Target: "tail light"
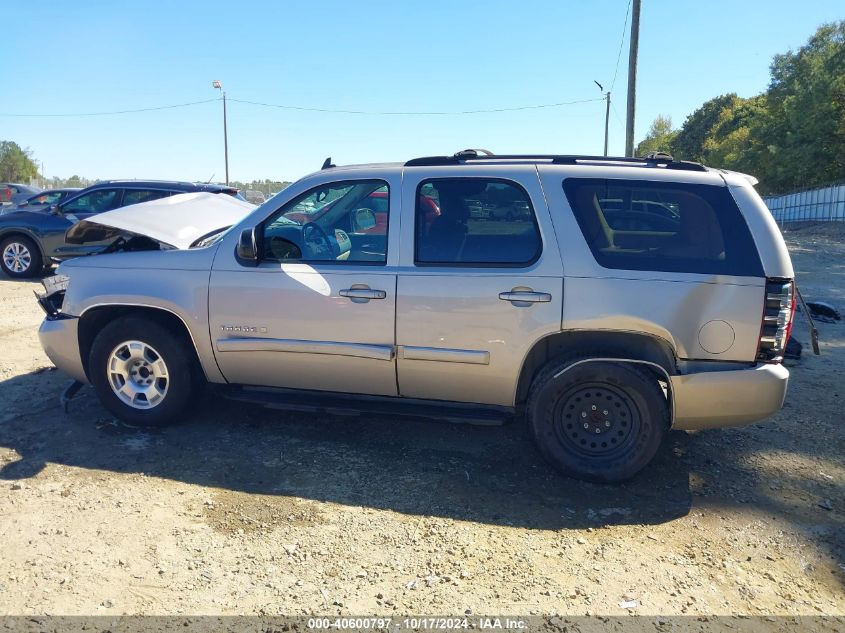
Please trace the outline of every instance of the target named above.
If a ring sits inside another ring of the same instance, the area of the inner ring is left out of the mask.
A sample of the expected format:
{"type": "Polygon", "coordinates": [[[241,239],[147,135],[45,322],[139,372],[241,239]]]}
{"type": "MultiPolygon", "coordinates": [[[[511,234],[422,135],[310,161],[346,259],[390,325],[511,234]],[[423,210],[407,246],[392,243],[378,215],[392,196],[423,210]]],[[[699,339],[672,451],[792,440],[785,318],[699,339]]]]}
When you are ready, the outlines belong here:
{"type": "Polygon", "coordinates": [[[767,279],[765,291],[765,298],[760,338],[758,348],[757,360],[763,362],[780,362],[791,333],[795,309],[795,295],[794,284],[793,280],[777,279],[767,279]]]}

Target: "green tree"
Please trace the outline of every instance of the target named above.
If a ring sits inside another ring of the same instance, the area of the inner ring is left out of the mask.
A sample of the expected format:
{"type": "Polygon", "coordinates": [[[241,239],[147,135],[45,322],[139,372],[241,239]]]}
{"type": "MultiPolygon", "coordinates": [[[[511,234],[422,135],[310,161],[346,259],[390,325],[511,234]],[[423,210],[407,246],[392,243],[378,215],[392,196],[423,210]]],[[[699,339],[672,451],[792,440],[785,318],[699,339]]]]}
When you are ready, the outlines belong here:
{"type": "MultiPolygon", "coordinates": [[[[684,124],[671,141],[671,152],[675,158],[699,161],[710,165],[751,173],[759,178],[762,193],[775,193],[845,181],[845,21],[821,26],[802,48],[775,56],[770,68],[771,78],[769,88],[764,94],[745,99],[731,93],[710,99],[686,118],[684,124]]],[[[658,130],[654,126],[645,142],[648,148],[655,147],[658,130]]]]}
{"type": "Polygon", "coordinates": [[[678,132],[672,129],[672,122],[669,116],[658,115],[652,123],[645,138],[637,145],[635,154],[638,156],[645,156],[654,152],[660,152],[671,153],[674,140],[678,132]]]}
{"type": "Polygon", "coordinates": [[[804,46],[797,50],[775,56],[771,66],[771,81],[767,95],[769,118],[764,129],[767,150],[771,156],[772,173],[766,175],[769,188],[783,191],[845,180],[845,20],[837,23],[822,25],[804,46]]]}
{"type": "Polygon", "coordinates": [[[733,104],[738,98],[736,94],[730,93],[709,100],[687,117],[673,142],[673,155],[678,159],[701,162],[705,161],[705,144],[713,128],[719,120],[723,110],[733,104]]]}
{"type": "Polygon", "coordinates": [[[37,177],[38,173],[37,165],[32,159],[30,151],[22,149],[17,143],[10,141],[0,141],[0,181],[7,181],[28,183],[32,179],[37,177]]]}
{"type": "Polygon", "coordinates": [[[733,170],[755,174],[760,177],[769,172],[766,165],[766,148],[762,143],[769,120],[766,95],[760,95],[749,99],[734,98],[722,109],[712,126],[701,150],[701,160],[707,164],[733,170]]]}

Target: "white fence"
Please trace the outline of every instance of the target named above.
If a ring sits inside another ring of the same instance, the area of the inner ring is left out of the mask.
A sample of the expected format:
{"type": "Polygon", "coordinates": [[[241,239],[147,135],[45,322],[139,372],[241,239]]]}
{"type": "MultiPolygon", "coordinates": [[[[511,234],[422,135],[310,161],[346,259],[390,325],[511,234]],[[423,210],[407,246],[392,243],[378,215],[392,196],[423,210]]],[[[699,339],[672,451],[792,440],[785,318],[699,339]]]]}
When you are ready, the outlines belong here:
{"type": "Polygon", "coordinates": [[[765,202],[776,221],[780,224],[802,221],[845,221],[845,184],[815,189],[778,196],[764,197],[765,202]]]}

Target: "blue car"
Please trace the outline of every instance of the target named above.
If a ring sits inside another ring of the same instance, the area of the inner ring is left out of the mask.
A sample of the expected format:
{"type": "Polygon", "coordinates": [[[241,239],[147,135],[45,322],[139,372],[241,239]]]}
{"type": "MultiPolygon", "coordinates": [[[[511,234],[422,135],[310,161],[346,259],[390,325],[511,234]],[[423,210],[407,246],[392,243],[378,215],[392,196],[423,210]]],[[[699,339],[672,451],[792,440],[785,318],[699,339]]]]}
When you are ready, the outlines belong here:
{"type": "Polygon", "coordinates": [[[81,247],[68,245],[65,240],[65,232],[77,222],[99,213],[176,194],[202,191],[240,197],[236,188],[216,184],[169,181],[112,180],[103,181],[70,195],[57,204],[18,207],[0,215],[0,267],[7,276],[14,278],[23,278],[35,276],[51,265],[53,261],[97,251],[97,246],[81,247]]]}

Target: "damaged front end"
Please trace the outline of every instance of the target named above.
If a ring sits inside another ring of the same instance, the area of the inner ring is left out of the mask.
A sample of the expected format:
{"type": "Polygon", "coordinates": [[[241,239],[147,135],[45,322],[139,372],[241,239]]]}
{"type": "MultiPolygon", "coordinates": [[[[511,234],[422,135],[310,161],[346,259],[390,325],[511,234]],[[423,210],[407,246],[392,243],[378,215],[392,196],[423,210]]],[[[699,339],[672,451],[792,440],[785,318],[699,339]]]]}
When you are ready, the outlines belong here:
{"type": "Polygon", "coordinates": [[[69,283],[69,276],[58,274],[43,279],[42,282],[45,292],[41,293],[35,292],[36,299],[41,308],[45,311],[48,319],[63,318],[61,311],[66,291],[69,283]]]}

